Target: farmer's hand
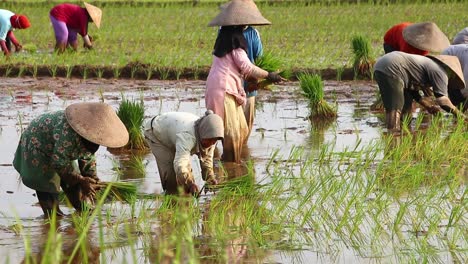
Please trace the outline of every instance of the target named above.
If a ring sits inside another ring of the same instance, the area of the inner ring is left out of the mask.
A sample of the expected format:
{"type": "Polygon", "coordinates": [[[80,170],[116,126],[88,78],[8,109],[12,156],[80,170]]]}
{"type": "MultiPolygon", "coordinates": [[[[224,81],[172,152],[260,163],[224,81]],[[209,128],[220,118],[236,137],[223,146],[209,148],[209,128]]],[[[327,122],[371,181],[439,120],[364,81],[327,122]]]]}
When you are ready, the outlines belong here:
{"type": "Polygon", "coordinates": [[[266,79],[274,83],[278,83],[284,81],[286,81],[286,79],[284,79],[284,78],[280,76],[278,72],[269,72],[267,77],[266,79]]]}
{"type": "Polygon", "coordinates": [[[252,92],[258,90],[259,86],[258,85],[258,80],[254,79],[256,80],[248,80],[247,82],[246,91],[248,92],[252,92]]]}
{"type": "Polygon", "coordinates": [[[96,187],[97,181],[89,177],[82,177],[79,179],[79,183],[82,190],[84,196],[88,196],[94,197],[96,194],[97,185],[96,187]]]}
{"type": "Polygon", "coordinates": [[[21,44],[17,44],[16,46],[15,44],[15,52],[20,52],[22,49],[23,48],[21,44]]]}
{"type": "Polygon", "coordinates": [[[187,193],[192,195],[193,196],[198,196],[199,190],[198,186],[194,183],[192,183],[188,186],[188,190],[187,193]]]}

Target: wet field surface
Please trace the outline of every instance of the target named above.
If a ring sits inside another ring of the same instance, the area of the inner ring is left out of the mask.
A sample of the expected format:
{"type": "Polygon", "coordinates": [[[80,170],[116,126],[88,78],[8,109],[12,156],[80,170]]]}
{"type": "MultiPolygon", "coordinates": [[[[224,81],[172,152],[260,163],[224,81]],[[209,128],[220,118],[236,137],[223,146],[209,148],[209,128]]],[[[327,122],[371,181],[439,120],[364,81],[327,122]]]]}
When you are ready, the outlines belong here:
{"type": "MultiPolygon", "coordinates": [[[[146,120],[157,114],[170,111],[187,111],[201,116],[204,112],[204,81],[159,81],[55,79],[13,78],[0,80],[0,176],[0,249],[1,263],[18,263],[23,259],[25,250],[23,238],[14,227],[19,220],[30,237],[33,253],[40,254],[49,228],[42,218],[42,212],[37,203],[35,192],[22,184],[17,173],[12,166],[13,157],[21,132],[33,118],[46,111],[62,110],[71,103],[86,101],[104,101],[117,109],[122,97],[137,99],[144,98],[146,120]]],[[[326,100],[332,104],[337,103],[338,119],[324,129],[314,129],[307,117],[309,112],[307,103],[300,93],[297,81],[276,86],[274,91],[260,91],[257,100],[257,111],[253,130],[244,153],[244,161],[252,159],[255,165],[256,178],[261,179],[266,176],[265,167],[274,152],[278,152],[278,157],[287,156],[295,146],[301,146],[311,152],[318,151],[324,143],[332,143],[337,151],[353,147],[357,144],[365,145],[382,135],[382,113],[369,112],[369,106],[374,102],[377,89],[374,83],[357,81],[349,82],[326,81],[325,86],[326,100]]],[[[136,182],[140,194],[161,194],[162,191],[154,157],[151,153],[142,154],[145,174],[134,173],[124,166],[130,158],[128,154],[112,154],[102,146],[97,153],[98,176],[105,181],[119,180],[136,182]]],[[[130,246],[123,235],[121,239],[109,238],[106,242],[106,249],[99,248],[99,243],[91,244],[90,253],[98,260],[104,252],[107,260],[120,262],[132,260],[125,252],[130,246]]],[[[327,257],[304,249],[300,254],[300,258],[281,251],[269,252],[262,262],[267,263],[279,263],[327,261],[327,257]]],[[[72,246],[76,238],[70,219],[65,218],[60,220],[58,229],[63,233],[64,253],[72,246]]],[[[343,249],[338,260],[343,263],[363,261],[350,250],[343,249]]],[[[245,172],[240,166],[225,164],[228,175],[241,175],[245,172]]],[[[124,204],[109,205],[117,218],[127,208],[124,204]]],[[[208,193],[200,198],[202,202],[211,199],[212,194],[208,193]]],[[[94,229],[87,237],[92,241],[98,234],[94,229]]],[[[62,210],[68,214],[73,213],[73,209],[62,206],[62,210]]],[[[134,241],[138,252],[138,246],[144,241],[134,241]]],[[[198,177],[199,186],[203,185],[202,180],[198,177]]]]}

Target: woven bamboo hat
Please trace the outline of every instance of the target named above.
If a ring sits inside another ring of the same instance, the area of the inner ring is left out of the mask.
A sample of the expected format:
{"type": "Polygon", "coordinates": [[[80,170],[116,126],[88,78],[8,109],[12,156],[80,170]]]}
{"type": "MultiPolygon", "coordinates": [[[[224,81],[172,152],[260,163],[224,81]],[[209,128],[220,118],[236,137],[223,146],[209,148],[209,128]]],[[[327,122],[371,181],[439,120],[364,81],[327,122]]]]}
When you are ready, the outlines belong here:
{"type": "Polygon", "coordinates": [[[465,84],[464,77],[460,62],[458,58],[459,57],[447,55],[427,55],[427,56],[435,61],[444,65],[450,69],[454,74],[451,75],[449,79],[449,84],[450,88],[458,89],[462,89],[465,88],[465,84]]]}
{"type": "Polygon", "coordinates": [[[263,17],[256,5],[252,0],[234,0],[230,2],[225,4],[220,7],[221,11],[207,26],[225,26],[248,25],[269,25],[272,23],[263,17]]]}
{"type": "Polygon", "coordinates": [[[123,147],[128,143],[129,135],[125,126],[119,118],[116,113],[110,105],[103,103],[91,102],[93,103],[76,103],[69,106],[65,109],[65,114],[68,122],[75,132],[76,132],[81,136],[91,142],[108,147],[114,148],[123,147]]]}
{"type": "Polygon", "coordinates": [[[84,2],[85,7],[94,23],[96,24],[97,28],[100,28],[101,21],[102,15],[102,10],[99,8],[93,5],[84,2]]]}
{"type": "Polygon", "coordinates": [[[440,52],[446,48],[450,45],[450,43],[447,37],[439,28],[435,23],[431,22],[425,22],[419,23],[412,24],[408,26],[403,29],[403,37],[406,42],[417,49],[430,51],[431,52],[440,52]]]}

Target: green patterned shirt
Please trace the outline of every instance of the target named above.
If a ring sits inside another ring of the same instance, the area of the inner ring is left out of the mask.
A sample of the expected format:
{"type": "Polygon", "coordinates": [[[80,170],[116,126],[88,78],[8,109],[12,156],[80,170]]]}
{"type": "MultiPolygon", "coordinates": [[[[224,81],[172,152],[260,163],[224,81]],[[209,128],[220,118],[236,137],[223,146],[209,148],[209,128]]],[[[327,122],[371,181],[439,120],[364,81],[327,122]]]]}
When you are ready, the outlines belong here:
{"type": "Polygon", "coordinates": [[[58,193],[60,189],[60,176],[76,173],[88,176],[95,174],[96,169],[95,158],[94,154],[85,148],[82,142],[82,137],[75,132],[68,123],[64,111],[56,111],[58,112],[47,113],[33,119],[27,129],[23,132],[14,158],[13,165],[20,175],[24,184],[30,188],[39,191],[45,192],[58,193]]]}

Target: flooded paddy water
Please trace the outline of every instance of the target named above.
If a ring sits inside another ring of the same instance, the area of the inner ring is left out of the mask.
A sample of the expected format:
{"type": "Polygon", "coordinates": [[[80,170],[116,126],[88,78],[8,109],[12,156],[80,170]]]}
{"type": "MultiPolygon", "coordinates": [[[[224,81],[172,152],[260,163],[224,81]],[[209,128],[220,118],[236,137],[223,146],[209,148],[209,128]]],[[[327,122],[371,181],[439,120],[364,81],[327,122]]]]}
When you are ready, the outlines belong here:
{"type": "MultiPolygon", "coordinates": [[[[254,176],[257,183],[247,194],[240,194],[234,190],[232,197],[225,191],[203,193],[198,202],[184,209],[167,210],[160,196],[162,190],[154,156],[150,153],[139,153],[144,169],[138,170],[129,165],[134,156],[129,154],[113,154],[102,147],[97,152],[98,177],[107,181],[122,180],[136,183],[141,197],[135,204],[106,203],[97,214],[86,237],[82,238],[79,231],[81,222],[70,216],[58,220],[56,227],[44,220],[34,191],[22,185],[17,173],[11,165],[21,130],[27,126],[31,119],[44,112],[64,109],[69,104],[82,101],[104,101],[117,109],[122,97],[144,100],[146,120],[160,113],[171,111],[186,111],[200,115],[204,114],[204,81],[160,81],[30,78],[0,79],[0,257],[0,263],[17,263],[28,260],[27,255],[42,256],[49,244],[51,230],[65,260],[78,248],[85,248],[86,256],[74,259],[74,263],[170,263],[174,262],[191,263],[307,263],[418,262],[422,261],[461,262],[467,259],[467,189],[463,182],[446,186],[437,186],[441,192],[436,194],[435,189],[421,186],[413,193],[396,194],[382,191],[385,187],[378,184],[375,176],[379,170],[379,163],[384,155],[379,140],[384,137],[382,113],[368,110],[376,97],[377,86],[371,82],[357,81],[346,82],[326,81],[325,86],[326,101],[337,104],[338,119],[324,127],[312,124],[307,118],[309,111],[307,103],[300,93],[298,83],[293,82],[277,86],[274,91],[260,91],[257,101],[257,111],[253,130],[245,149],[243,165],[217,163],[218,174],[233,178],[247,174],[254,176]],[[227,208],[219,209],[222,203],[234,205],[227,208]]],[[[75,210],[62,206],[66,214],[72,214],[75,210]]],[[[198,185],[203,187],[203,181],[198,177],[198,185]]]]}

